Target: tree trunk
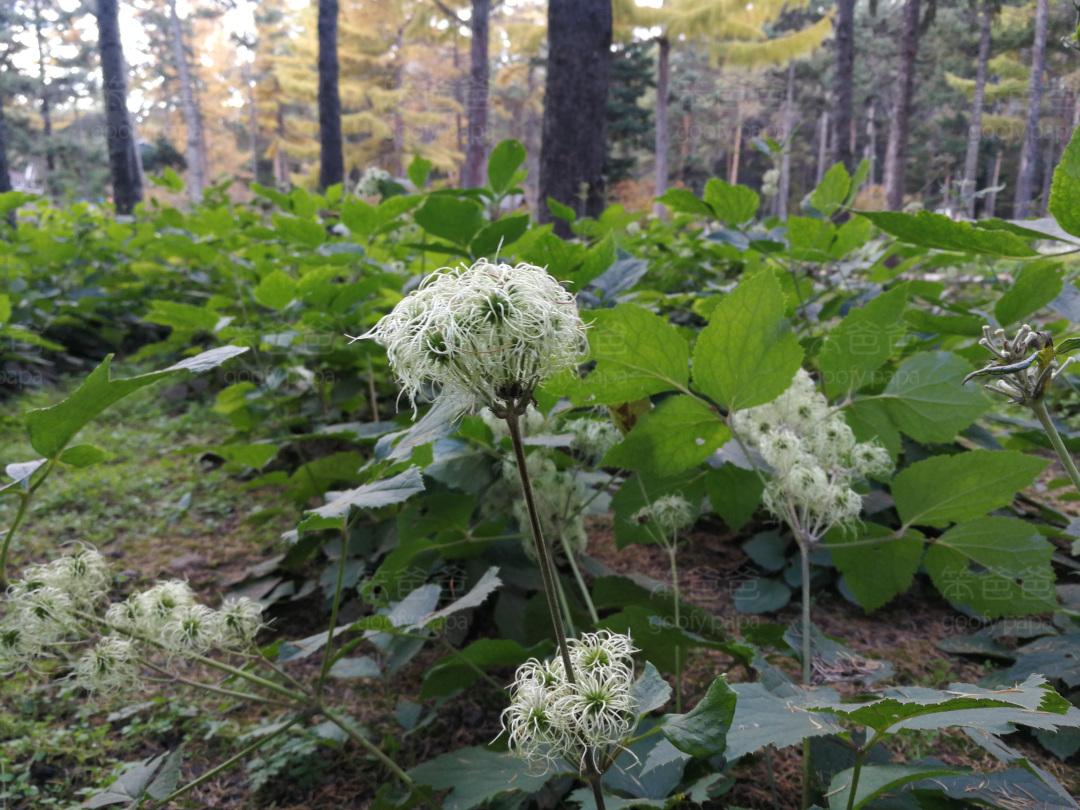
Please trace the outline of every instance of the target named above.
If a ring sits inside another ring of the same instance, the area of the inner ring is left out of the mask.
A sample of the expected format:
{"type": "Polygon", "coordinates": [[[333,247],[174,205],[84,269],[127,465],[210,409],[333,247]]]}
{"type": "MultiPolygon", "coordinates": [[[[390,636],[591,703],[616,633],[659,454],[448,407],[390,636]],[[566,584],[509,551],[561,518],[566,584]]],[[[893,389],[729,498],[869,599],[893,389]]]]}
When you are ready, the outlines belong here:
{"type": "Polygon", "coordinates": [[[42,28],[41,7],[40,0],[35,0],[33,5],[34,17],[34,25],[38,57],[38,65],[40,81],[40,112],[42,121],[47,175],[55,171],[55,158],[51,142],[53,130],[51,116],[51,108],[48,81],[46,69],[46,43],[42,28]]]}
{"type": "Polygon", "coordinates": [[[835,104],[834,109],[833,161],[843,163],[850,170],[854,170],[855,154],[853,131],[853,76],[855,56],[854,25],[856,0],[837,0],[837,14],[834,30],[836,54],[836,63],[834,85],[835,104]]]}
{"type": "Polygon", "coordinates": [[[186,131],[186,156],[188,172],[188,189],[191,199],[196,202],[200,201],[206,184],[207,168],[206,150],[201,111],[196,97],[189,64],[182,23],[177,13],[175,0],[170,0],[169,7],[170,40],[179,81],[181,109],[186,131]]]}
{"type": "Polygon", "coordinates": [[[243,69],[243,79],[247,92],[249,140],[249,146],[251,153],[251,160],[252,182],[259,182],[259,158],[260,154],[259,139],[258,111],[254,91],[254,81],[252,77],[250,64],[243,69]]]}
{"type": "Polygon", "coordinates": [[[985,217],[990,218],[995,216],[997,192],[996,190],[1000,181],[1000,174],[1003,158],[1003,150],[999,147],[995,155],[992,166],[989,187],[991,189],[986,196],[983,213],[985,217]]]}
{"type": "MultiPolygon", "coordinates": [[[[605,110],[611,67],[612,9],[610,0],[548,0],[548,51],[541,152],[539,220],[547,222],[552,219],[544,200],[550,197],[573,208],[579,215],[598,216],[604,208],[604,179],[602,174],[606,142],[605,110]]],[[[568,234],[569,228],[561,220],[555,223],[556,232],[568,234]]]]}
{"type": "Polygon", "coordinates": [[[338,11],[338,0],[318,0],[318,96],[320,143],[320,176],[319,185],[322,190],[344,181],[344,164],[341,122],[341,106],[339,90],[339,65],[337,49],[338,11]]]}
{"type": "Polygon", "coordinates": [[[1028,108],[1025,135],[1021,153],[1014,202],[1013,217],[1018,219],[1029,216],[1034,186],[1038,147],[1040,110],[1043,93],[1043,75],[1045,68],[1046,45],[1048,24],[1048,0],[1037,0],[1030,80],[1028,108]]]}
{"type": "Polygon", "coordinates": [[[134,132],[126,104],[125,64],[119,30],[117,0],[97,0],[96,13],[99,36],[99,47],[102,70],[107,129],[107,144],[116,211],[122,215],[129,215],[142,196],[141,177],[137,160],[134,132]]]}
{"type": "Polygon", "coordinates": [[[867,109],[866,129],[867,141],[863,154],[869,165],[867,180],[870,185],[875,185],[877,174],[877,144],[876,99],[872,97],[868,100],[867,109]]]}
{"type": "Polygon", "coordinates": [[[965,156],[964,171],[961,188],[962,208],[969,218],[974,218],[977,186],[978,158],[982,133],[982,117],[991,41],[991,25],[993,13],[992,0],[984,0],[980,18],[980,36],[975,83],[965,156]]]}
{"type": "Polygon", "coordinates": [[[784,110],[783,114],[782,151],[777,189],[777,195],[775,209],[776,215],[782,219],[786,219],[787,215],[788,198],[790,193],[791,155],[791,141],[794,129],[795,117],[794,93],[795,89],[795,59],[789,63],[787,70],[784,110]]]}
{"type": "Polygon", "coordinates": [[[742,93],[741,89],[736,102],[736,120],[733,145],[729,170],[728,182],[733,185],[738,183],[743,133],[743,116],[742,93]]]}
{"type": "MultiPolygon", "coordinates": [[[[3,98],[0,94],[0,194],[8,192],[12,190],[10,178],[10,173],[7,158],[7,137],[3,106],[3,98]]],[[[13,227],[15,226],[15,211],[11,210],[6,217],[7,222],[13,227]]]]}
{"type": "Polygon", "coordinates": [[[487,151],[490,65],[489,60],[489,23],[491,0],[472,0],[470,24],[471,30],[470,63],[470,76],[468,92],[468,136],[465,159],[462,171],[461,183],[466,189],[484,186],[484,165],[487,151]]]}
{"type": "MultiPolygon", "coordinates": [[[[660,197],[667,191],[669,177],[669,152],[670,146],[669,113],[670,63],[670,40],[664,35],[658,38],[657,73],[655,113],[655,140],[654,144],[655,160],[655,183],[654,196],[660,197]]],[[[655,211],[658,216],[664,215],[665,209],[662,204],[656,202],[655,211]]]]}
{"type": "Polygon", "coordinates": [[[903,203],[906,155],[909,132],[911,102],[913,97],[918,46],[921,0],[905,0],[900,50],[900,62],[893,102],[884,169],[884,182],[888,210],[899,210],[903,203]]]}
{"type": "Polygon", "coordinates": [[[815,185],[820,184],[825,174],[829,151],[829,127],[830,115],[827,110],[821,113],[818,128],[818,150],[816,171],[815,178],[815,185]]]}

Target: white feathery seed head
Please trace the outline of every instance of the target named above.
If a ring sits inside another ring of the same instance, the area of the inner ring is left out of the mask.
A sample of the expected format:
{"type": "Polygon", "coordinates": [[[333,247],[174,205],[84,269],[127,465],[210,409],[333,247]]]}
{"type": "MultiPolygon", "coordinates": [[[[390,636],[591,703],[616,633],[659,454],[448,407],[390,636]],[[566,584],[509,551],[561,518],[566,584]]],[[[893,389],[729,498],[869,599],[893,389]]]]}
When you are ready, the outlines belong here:
{"type": "Polygon", "coordinates": [[[440,386],[443,393],[459,398],[467,411],[528,397],[538,384],[550,375],[575,366],[587,352],[586,332],[573,296],[541,267],[523,263],[513,266],[481,259],[470,266],[445,268],[430,275],[363,336],[385,346],[390,364],[415,409],[415,398],[430,385],[440,386]]]}
{"type": "Polygon", "coordinates": [[[262,617],[263,608],[261,604],[247,597],[227,598],[218,611],[221,635],[220,643],[225,647],[236,648],[243,648],[252,645],[257,634],[264,625],[262,617]]]}
{"type": "Polygon", "coordinates": [[[102,638],[79,658],[74,667],[73,675],[77,684],[91,693],[113,693],[137,686],[139,682],[139,668],[137,652],[133,643],[129,640],[111,635],[102,638]]]}
{"type": "Polygon", "coordinates": [[[188,653],[203,654],[223,641],[223,626],[221,616],[215,611],[201,604],[194,603],[176,607],[161,627],[160,641],[169,651],[181,654],[188,653]]]}
{"type": "Polygon", "coordinates": [[[641,524],[652,523],[666,540],[693,525],[698,517],[693,505],[681,494],[676,493],[660,497],[648,505],[640,509],[634,514],[633,519],[641,524]]]}

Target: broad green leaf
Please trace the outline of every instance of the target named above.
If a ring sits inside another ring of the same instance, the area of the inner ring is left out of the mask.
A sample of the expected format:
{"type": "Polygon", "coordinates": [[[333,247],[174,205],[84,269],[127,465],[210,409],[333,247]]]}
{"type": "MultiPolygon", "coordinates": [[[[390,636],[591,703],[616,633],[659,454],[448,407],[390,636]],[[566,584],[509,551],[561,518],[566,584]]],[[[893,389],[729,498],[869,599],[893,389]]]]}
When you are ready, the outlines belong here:
{"type": "Polygon", "coordinates": [[[58,459],[62,462],[78,468],[88,467],[108,459],[110,454],[100,448],[89,444],[84,444],[67,447],[60,455],[58,459]]]}
{"type": "Polygon", "coordinates": [[[566,390],[577,404],[618,404],[637,400],[664,391],[687,388],[689,374],[689,347],[676,328],[657,315],[634,304],[622,304],[610,309],[600,310],[590,313],[591,323],[588,334],[590,357],[598,365],[583,381],[569,374],[556,378],[547,386],[556,391],[566,390]]]}
{"type": "Polygon", "coordinates": [[[806,709],[806,696],[793,688],[791,694],[778,695],[768,691],[762,682],[732,684],[737,697],[734,716],[727,738],[727,757],[731,762],[771,745],[780,748],[794,745],[809,737],[830,735],[841,730],[839,723],[828,715],[816,715],[806,709]]]}
{"type": "Polygon", "coordinates": [[[1080,236],[1080,128],[1073,135],[1054,172],[1049,205],[1049,210],[1063,230],[1075,236],[1080,236]]]}
{"type": "Polygon", "coordinates": [[[479,204],[467,199],[460,199],[443,194],[431,194],[426,199],[421,208],[416,211],[415,218],[417,223],[427,232],[462,246],[467,246],[484,224],[482,210],[479,204]]]}
{"type": "Polygon", "coordinates": [[[363,200],[351,198],[344,203],[341,210],[341,218],[343,222],[353,235],[364,237],[370,237],[381,223],[376,207],[363,200]]]}
{"type": "Polygon", "coordinates": [[[636,473],[627,478],[613,497],[611,503],[615,519],[615,533],[616,545],[621,548],[634,543],[650,544],[656,542],[648,528],[634,519],[634,514],[648,504],[665,495],[679,494],[696,505],[705,494],[706,476],[702,470],[690,470],[679,475],[666,478],[656,478],[636,473]]]}
{"type": "Polygon", "coordinates": [[[922,525],[939,527],[984,516],[990,511],[1009,505],[1018,491],[1031,485],[1048,464],[1047,460],[1015,451],[974,450],[951,456],[936,456],[914,463],[903,470],[893,479],[891,490],[899,514],[905,525],[922,525]]]}
{"type": "Polygon", "coordinates": [[[560,219],[568,223],[573,223],[577,217],[575,210],[569,206],[561,203],[554,198],[549,196],[546,201],[549,212],[556,218],[560,219]]]}
{"type": "Polygon", "coordinates": [[[433,163],[419,155],[415,155],[407,169],[407,176],[418,191],[425,185],[433,167],[433,163]]]}
{"type": "Polygon", "coordinates": [[[692,214],[704,217],[711,220],[714,216],[713,209],[688,190],[681,188],[668,188],[661,197],[656,198],[658,202],[662,203],[675,212],[692,214]]]}
{"type": "Polygon", "coordinates": [[[281,310],[291,302],[295,296],[297,287],[296,282],[288,275],[280,270],[275,270],[263,277],[253,291],[253,295],[256,301],[266,307],[277,310],[281,310]]]}
{"type": "Polygon", "coordinates": [[[812,207],[825,217],[830,217],[844,204],[848,197],[851,184],[851,178],[843,163],[836,163],[827,170],[821,181],[811,194],[809,202],[812,207]]]}
{"type": "Polygon", "coordinates": [[[181,361],[165,369],[121,380],[111,379],[112,355],[108,355],[74,392],[58,404],[29,412],[26,419],[31,444],[37,452],[48,458],[58,455],[81,428],[112,404],[133,392],[155,382],[183,373],[203,373],[248,350],[238,346],[222,346],[181,361]]]}
{"type": "Polygon", "coordinates": [[[409,774],[417,783],[441,790],[450,790],[440,805],[445,810],[468,810],[482,805],[501,794],[518,791],[528,794],[537,792],[551,778],[552,774],[537,775],[525,761],[508,753],[497,753],[482,747],[470,747],[444,754],[410,769],[409,774]]]}
{"type": "Polygon", "coordinates": [[[1008,231],[982,229],[965,222],[955,221],[944,215],[923,211],[916,214],[883,211],[879,212],[860,212],[861,215],[869,219],[880,228],[906,242],[942,250],[1008,257],[1030,257],[1039,255],[1024,239],[1008,231]]]}
{"type": "Polygon", "coordinates": [[[646,661],[642,674],[638,677],[633,686],[632,693],[639,715],[645,715],[664,707],[670,699],[672,691],[671,687],[651,662],[646,661]]]}
{"type": "Polygon", "coordinates": [[[419,629],[446,618],[461,611],[479,607],[502,583],[498,575],[498,566],[491,566],[472,587],[463,595],[444,607],[430,612],[416,619],[410,629],[419,629]]]}
{"type": "Polygon", "coordinates": [[[764,486],[761,476],[755,471],[741,468],[731,464],[726,464],[718,469],[710,470],[706,477],[706,489],[712,509],[720,516],[731,530],[738,531],[747,522],[757,509],[761,502],[764,486]]]}
{"type": "Polygon", "coordinates": [[[678,749],[694,757],[705,758],[724,753],[727,734],[734,716],[737,695],[722,676],[715,679],[700,702],[689,712],[682,714],[670,714],[663,717],[661,730],[665,737],[678,749]]]}
{"type": "Polygon", "coordinates": [[[752,577],[741,580],[737,588],[732,593],[733,602],[737,612],[745,614],[760,614],[778,611],[789,603],[792,595],[792,590],[782,579],[766,577],[752,577]]]}
{"type": "Polygon", "coordinates": [[[309,511],[323,518],[340,518],[346,516],[351,508],[364,509],[374,509],[402,502],[424,489],[423,481],[418,468],[414,466],[390,478],[377,481],[337,494],[330,502],[321,507],[309,511]]]}
{"type": "Polygon", "coordinates": [[[87,808],[99,808],[117,805],[136,806],[148,799],[161,800],[170,795],[178,785],[182,749],[178,748],[171,752],[166,752],[149,759],[125,764],[116,780],[106,789],[85,800],[80,806],[87,808]]]}
{"type": "Polygon", "coordinates": [[[954,526],[932,543],[925,562],[926,569],[938,590],[954,605],[971,610],[990,618],[1024,615],[1052,611],[1056,606],[1055,575],[1050,563],[1055,547],[1039,533],[1031,523],[1009,517],[984,517],[954,526]]]}
{"type": "Polygon", "coordinates": [[[144,316],[146,321],[171,327],[176,331],[188,333],[199,332],[213,332],[220,318],[218,314],[204,307],[199,307],[177,301],[157,300],[151,300],[151,310],[144,316]]]}
{"type": "Polygon", "coordinates": [[[509,246],[521,238],[528,228],[529,218],[527,214],[506,216],[486,225],[479,232],[473,239],[470,246],[470,251],[474,257],[489,257],[493,260],[509,246]]]}
{"type": "Polygon", "coordinates": [[[518,140],[509,139],[501,142],[495,146],[490,155],[488,162],[488,179],[492,190],[500,194],[507,192],[512,185],[518,168],[523,164],[526,158],[526,149],[518,140]]]}
{"type": "Polygon", "coordinates": [[[365,656],[342,658],[335,661],[328,673],[331,677],[346,680],[366,678],[380,678],[381,670],[377,662],[373,657],[365,656]]]}
{"type": "Polygon", "coordinates": [[[703,195],[704,202],[710,207],[718,220],[733,227],[737,227],[752,219],[757,212],[760,199],[758,193],[746,186],[730,184],[717,178],[711,178],[706,183],[703,195]]]}
{"type": "Polygon", "coordinates": [[[11,298],[5,294],[0,294],[0,327],[10,319],[12,312],[11,298]]]}
{"type": "Polygon", "coordinates": [[[603,460],[602,465],[643,471],[652,476],[663,477],[674,475],[701,464],[718,448],[730,438],[730,431],[713,408],[699,399],[684,394],[666,398],[656,409],[645,414],[621,442],[610,449],[603,460]]]}
{"type": "Polygon", "coordinates": [[[947,442],[989,408],[990,402],[977,386],[963,386],[962,381],[971,368],[967,362],[952,353],[939,351],[914,355],[901,364],[880,397],[885,402],[890,417],[900,430],[920,442],[947,442]]]}
{"type": "Polygon", "coordinates": [[[844,576],[844,581],[857,602],[868,613],[878,609],[909,588],[919,568],[923,552],[923,538],[916,532],[910,531],[900,538],[885,540],[881,543],[867,545],[866,540],[888,537],[894,533],[880,524],[865,524],[861,532],[852,540],[842,532],[830,532],[826,537],[831,559],[844,576]]]}
{"type": "Polygon", "coordinates": [[[801,363],[803,350],[784,316],[785,300],[778,281],[770,272],[760,272],[744,279],[714,307],[708,324],[698,337],[693,356],[694,382],[698,389],[729,410],[739,410],[769,402],[788,388],[801,363]]]}
{"type": "Polygon", "coordinates": [[[435,662],[425,673],[421,688],[421,699],[443,698],[455,694],[472,685],[481,677],[480,673],[495,668],[513,668],[523,663],[528,659],[541,654],[547,643],[543,642],[528,649],[509,639],[480,638],[454,653],[435,662]]]}
{"type": "Polygon", "coordinates": [[[1000,324],[1006,327],[1019,321],[1050,303],[1061,293],[1063,286],[1061,267],[1057,263],[1041,262],[1025,265],[1020,271],[1013,286],[1000,297],[995,305],[995,316],[1000,324]]]}
{"type": "Polygon", "coordinates": [[[273,220],[276,229],[290,242],[309,248],[319,247],[326,239],[327,234],[323,225],[312,219],[275,214],[273,220]]]}
{"type": "Polygon", "coordinates": [[[793,258],[803,261],[819,262],[828,261],[832,255],[832,249],[836,233],[836,227],[829,221],[809,217],[791,216],[787,221],[787,234],[790,254],[793,258]]]}
{"type": "Polygon", "coordinates": [[[909,783],[926,779],[966,773],[962,770],[949,767],[917,765],[869,765],[862,767],[854,801],[849,804],[853,774],[853,769],[844,770],[833,777],[828,792],[830,810],[844,810],[844,808],[861,808],[873,799],[898,789],[909,783]]]}
{"type": "Polygon", "coordinates": [[[837,327],[829,331],[823,344],[818,359],[823,387],[827,396],[836,397],[858,390],[875,381],[875,373],[891,357],[899,340],[905,335],[903,315],[907,302],[908,289],[904,284],[874,297],[865,304],[850,311],[837,327]]]}

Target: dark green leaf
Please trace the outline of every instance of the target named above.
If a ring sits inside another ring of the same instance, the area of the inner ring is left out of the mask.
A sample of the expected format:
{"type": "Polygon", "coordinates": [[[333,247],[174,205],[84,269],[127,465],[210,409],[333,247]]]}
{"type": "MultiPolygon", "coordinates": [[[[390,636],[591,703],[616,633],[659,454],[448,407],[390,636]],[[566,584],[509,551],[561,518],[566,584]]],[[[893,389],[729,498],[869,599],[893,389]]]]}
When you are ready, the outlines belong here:
{"type": "Polygon", "coordinates": [[[723,677],[715,679],[700,702],[688,713],[667,715],[663,718],[661,729],[665,737],[678,749],[696,758],[706,758],[724,753],[727,734],[733,720],[737,696],[723,677]]]}

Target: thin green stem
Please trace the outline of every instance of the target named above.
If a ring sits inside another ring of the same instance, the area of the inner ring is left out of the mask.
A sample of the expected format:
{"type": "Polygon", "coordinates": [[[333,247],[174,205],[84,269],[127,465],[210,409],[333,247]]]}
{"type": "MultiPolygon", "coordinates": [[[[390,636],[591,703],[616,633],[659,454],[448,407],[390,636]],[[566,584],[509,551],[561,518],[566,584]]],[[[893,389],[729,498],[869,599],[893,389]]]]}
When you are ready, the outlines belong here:
{"type": "Polygon", "coordinates": [[[443,647],[456,659],[470,669],[481,678],[486,681],[495,689],[501,692],[503,690],[503,686],[484,670],[462,653],[441,635],[436,637],[443,647]]]}
{"type": "Polygon", "coordinates": [[[266,735],[259,738],[236,754],[177,789],[154,805],[158,808],[163,808],[189,791],[207,782],[226,770],[237,764],[266,744],[285,732],[305,717],[307,713],[299,713],[281,727],[266,735]]]}
{"type": "Polygon", "coordinates": [[[342,542],[339,554],[335,587],[328,626],[327,641],[323,651],[323,660],[315,690],[316,696],[321,696],[325,682],[333,662],[334,633],[336,626],[343,588],[348,556],[349,534],[349,524],[347,516],[342,531],[342,542]]]}
{"type": "MultiPolygon", "coordinates": [[[[668,549],[672,582],[675,628],[681,634],[681,622],[680,603],[681,599],[677,565],[677,538],[674,538],[668,549]]],[[[675,713],[682,713],[682,648],[681,643],[675,646],[675,713]]]]}
{"type": "Polygon", "coordinates": [[[1042,426],[1069,476],[1078,494],[1080,494],[1080,474],[1047,409],[1044,399],[1040,398],[1030,403],[1031,408],[1042,426]]]}
{"type": "Polygon", "coordinates": [[[543,534],[527,468],[523,442],[521,437],[518,414],[513,403],[507,403],[505,420],[508,426],[531,526],[545,593],[556,639],[564,664],[568,681],[572,684],[576,682],[565,631],[557,602],[556,575],[549,548],[543,534]]]}
{"type": "Polygon", "coordinates": [[[569,602],[561,579],[556,578],[555,582],[560,605],[562,611],[565,624],[570,636],[576,636],[576,630],[569,602]]]}
{"type": "Polygon", "coordinates": [[[189,679],[185,677],[169,671],[147,659],[139,657],[139,663],[146,667],[159,673],[171,680],[189,687],[206,691],[214,694],[239,700],[272,705],[285,706],[290,706],[294,704],[276,699],[230,689],[189,679]]]}
{"type": "Polygon", "coordinates": [[[30,493],[23,493],[19,495],[20,501],[13,523],[6,533],[0,557],[0,589],[6,588],[8,584],[7,573],[7,567],[9,551],[13,537],[25,517],[31,497],[30,493]]]}
{"type": "Polygon", "coordinates": [[[809,686],[811,682],[812,669],[811,622],[811,598],[809,545],[803,538],[797,538],[800,553],[801,573],[801,630],[802,682],[804,686],[809,686]]]}
{"type": "Polygon", "coordinates": [[[319,710],[328,720],[338,726],[352,739],[364,748],[389,770],[402,783],[411,788],[414,783],[411,777],[392,759],[376,745],[368,740],[333,710],[321,706],[319,710]]]}
{"type": "Polygon", "coordinates": [[[847,810],[853,810],[857,794],[857,790],[861,774],[861,771],[865,756],[873,747],[877,742],[882,733],[876,732],[867,742],[856,751],[848,797],[848,801],[846,806],[847,810]]]}
{"type": "Polygon", "coordinates": [[[600,619],[587,585],[583,577],[579,566],[571,549],[570,549],[564,541],[562,544],[567,560],[593,623],[595,625],[599,624],[600,619]]]}

